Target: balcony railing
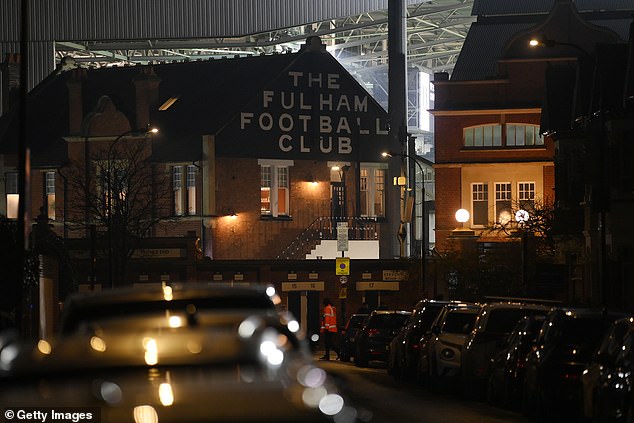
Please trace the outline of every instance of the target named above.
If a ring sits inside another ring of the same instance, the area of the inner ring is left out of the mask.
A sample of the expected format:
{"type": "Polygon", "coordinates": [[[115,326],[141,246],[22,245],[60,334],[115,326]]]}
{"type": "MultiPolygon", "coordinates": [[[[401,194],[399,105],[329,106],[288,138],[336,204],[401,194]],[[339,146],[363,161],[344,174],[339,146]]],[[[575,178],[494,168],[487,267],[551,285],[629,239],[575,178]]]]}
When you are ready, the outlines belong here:
{"type": "Polygon", "coordinates": [[[278,254],[276,258],[286,260],[303,259],[323,240],[333,240],[337,239],[337,228],[339,223],[347,223],[348,227],[348,240],[373,240],[378,239],[378,225],[377,218],[373,217],[318,217],[307,227],[288,245],[278,254]]]}

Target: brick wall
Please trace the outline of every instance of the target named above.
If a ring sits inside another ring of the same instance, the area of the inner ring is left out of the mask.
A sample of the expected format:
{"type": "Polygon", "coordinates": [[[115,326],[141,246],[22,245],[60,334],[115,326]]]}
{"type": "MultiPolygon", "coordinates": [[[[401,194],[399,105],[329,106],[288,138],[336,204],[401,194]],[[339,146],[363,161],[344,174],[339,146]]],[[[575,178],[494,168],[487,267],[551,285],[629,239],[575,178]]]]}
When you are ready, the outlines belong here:
{"type": "Polygon", "coordinates": [[[461,169],[458,167],[439,167],[435,169],[436,175],[436,201],[435,205],[436,215],[436,225],[435,229],[436,237],[436,248],[441,251],[447,248],[446,239],[450,232],[457,227],[457,223],[455,219],[455,212],[460,208],[464,207],[461,203],[461,169]]]}

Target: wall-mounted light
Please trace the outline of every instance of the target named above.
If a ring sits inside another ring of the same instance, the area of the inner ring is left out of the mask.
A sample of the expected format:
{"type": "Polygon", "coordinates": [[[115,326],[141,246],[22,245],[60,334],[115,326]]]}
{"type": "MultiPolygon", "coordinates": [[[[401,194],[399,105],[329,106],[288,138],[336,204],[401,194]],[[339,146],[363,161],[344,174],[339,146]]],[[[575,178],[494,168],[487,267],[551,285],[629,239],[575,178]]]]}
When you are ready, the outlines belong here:
{"type": "Polygon", "coordinates": [[[318,181],[316,179],[312,174],[308,174],[306,177],[306,181],[311,185],[314,186],[318,185],[318,181]]]}
{"type": "Polygon", "coordinates": [[[393,178],[393,185],[396,186],[402,186],[400,187],[407,185],[407,181],[405,176],[399,176],[393,178]]]}
{"type": "Polygon", "coordinates": [[[175,97],[171,97],[164,102],[159,108],[158,110],[160,111],[164,111],[170,108],[180,97],[181,96],[173,96],[175,97]]]}

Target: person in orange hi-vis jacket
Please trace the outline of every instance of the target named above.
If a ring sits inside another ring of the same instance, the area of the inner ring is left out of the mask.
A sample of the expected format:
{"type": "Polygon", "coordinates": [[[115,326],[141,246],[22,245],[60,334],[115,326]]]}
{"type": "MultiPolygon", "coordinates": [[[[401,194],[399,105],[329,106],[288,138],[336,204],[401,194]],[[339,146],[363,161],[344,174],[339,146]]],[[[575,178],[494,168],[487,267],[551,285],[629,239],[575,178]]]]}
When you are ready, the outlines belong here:
{"type": "MultiPolygon", "coordinates": [[[[334,344],[334,339],[338,330],[337,325],[336,309],[328,298],[324,298],[323,303],[324,306],[323,311],[321,331],[324,337],[325,354],[319,359],[324,360],[330,360],[330,350],[332,349],[336,352],[337,350],[334,344]]],[[[337,358],[338,360],[338,353],[337,358]]]]}

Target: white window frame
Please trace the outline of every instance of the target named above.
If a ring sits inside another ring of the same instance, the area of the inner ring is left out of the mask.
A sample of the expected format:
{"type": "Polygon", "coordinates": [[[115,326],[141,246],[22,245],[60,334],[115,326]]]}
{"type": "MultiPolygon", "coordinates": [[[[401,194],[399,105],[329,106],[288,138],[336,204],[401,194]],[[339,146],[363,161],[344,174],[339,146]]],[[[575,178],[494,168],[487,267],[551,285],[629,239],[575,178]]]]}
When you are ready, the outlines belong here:
{"type": "Polygon", "coordinates": [[[56,203],[56,171],[45,171],[43,175],[44,179],[44,190],[46,205],[46,210],[48,219],[52,220],[56,220],[56,213],[55,209],[56,203]]]}
{"type": "Polygon", "coordinates": [[[386,178],[387,164],[379,163],[361,163],[360,168],[360,191],[366,191],[366,202],[361,206],[365,208],[366,213],[361,212],[360,215],[366,217],[385,217],[386,178]],[[378,192],[382,192],[381,205],[382,213],[377,213],[376,206],[376,200],[378,192]],[[382,179],[381,183],[378,182],[379,173],[382,173],[382,179]],[[365,176],[363,175],[364,171],[368,174],[365,176]],[[379,185],[382,185],[382,191],[379,186],[379,185]]]}
{"type": "Polygon", "coordinates": [[[186,216],[194,216],[197,212],[197,194],[196,187],[197,167],[192,164],[173,164],[171,167],[171,181],[173,193],[173,207],[172,211],[175,216],[179,217],[186,216]]]}
{"type": "Polygon", "coordinates": [[[19,202],[18,179],[18,172],[5,172],[5,185],[6,207],[6,217],[9,219],[17,219],[18,217],[19,202]]]}
{"type": "Polygon", "coordinates": [[[260,185],[260,192],[268,188],[269,194],[269,198],[270,210],[265,210],[261,208],[261,215],[274,217],[285,216],[290,216],[290,169],[295,163],[291,160],[258,159],[258,164],[261,168],[260,173],[262,176],[262,169],[267,167],[271,169],[270,186],[263,186],[262,179],[260,185]],[[284,197],[281,203],[286,205],[286,209],[280,210],[280,192],[284,197]]]}
{"type": "Polygon", "coordinates": [[[518,199],[518,203],[521,208],[525,208],[525,204],[529,203],[531,208],[535,205],[536,191],[536,183],[533,181],[518,181],[517,184],[518,199]],[[529,189],[526,189],[528,185],[529,189]]]}
{"type": "Polygon", "coordinates": [[[470,218],[473,226],[484,227],[488,222],[488,212],[489,208],[488,203],[489,199],[488,192],[488,182],[477,182],[475,183],[471,183],[471,189],[470,193],[471,199],[471,214],[470,218]],[[487,212],[485,213],[486,221],[484,222],[476,222],[476,218],[475,211],[476,209],[475,204],[476,202],[480,203],[481,202],[486,204],[486,208],[487,212]],[[480,190],[476,191],[474,187],[480,187],[487,188],[480,190]]]}
{"type": "Polygon", "coordinates": [[[502,146],[502,125],[498,123],[477,125],[463,128],[463,146],[469,148],[494,148],[502,146]]]}
{"type": "Polygon", "coordinates": [[[171,175],[173,195],[173,212],[175,216],[183,216],[184,212],[183,203],[183,165],[173,165],[171,169],[171,175]]]}
{"type": "Polygon", "coordinates": [[[190,163],[187,167],[186,185],[187,193],[187,213],[191,216],[196,215],[197,211],[196,202],[197,196],[196,189],[197,167],[190,163]]]}
{"type": "Polygon", "coordinates": [[[506,146],[513,147],[525,147],[544,146],[544,141],[543,137],[539,132],[539,125],[520,123],[506,122],[505,134],[506,138],[505,142],[506,146]],[[521,139],[522,143],[518,144],[518,133],[522,133],[521,139]],[[511,129],[513,129],[513,136],[512,138],[513,142],[508,142],[511,140],[510,133],[511,129]]]}
{"type": "Polygon", "coordinates": [[[509,180],[505,182],[494,182],[495,196],[495,221],[496,223],[504,225],[513,220],[514,218],[512,215],[512,184],[509,180]],[[498,208],[500,202],[508,202],[508,209],[509,215],[504,217],[502,220],[498,208]]]}
{"type": "Polygon", "coordinates": [[[125,168],[128,164],[126,160],[112,160],[109,165],[107,160],[100,160],[97,166],[96,177],[99,193],[103,198],[103,204],[105,208],[104,215],[109,215],[111,211],[111,207],[116,205],[113,200],[117,199],[121,203],[126,201],[128,188],[127,181],[123,178],[119,178],[120,170],[125,168]],[[112,181],[107,181],[107,177],[110,170],[112,181]],[[121,187],[120,191],[116,193],[114,192],[116,187],[121,187]],[[109,182],[114,186],[107,186],[109,182]]]}

